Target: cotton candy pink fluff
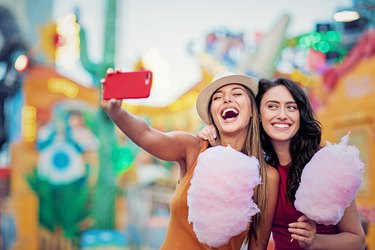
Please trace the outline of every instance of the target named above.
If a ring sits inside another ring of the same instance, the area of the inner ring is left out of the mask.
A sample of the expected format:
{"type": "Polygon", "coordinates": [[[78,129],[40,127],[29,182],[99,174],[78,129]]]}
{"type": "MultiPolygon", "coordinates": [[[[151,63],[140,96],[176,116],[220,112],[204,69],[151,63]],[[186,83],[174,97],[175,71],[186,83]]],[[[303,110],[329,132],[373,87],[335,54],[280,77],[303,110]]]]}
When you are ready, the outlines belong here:
{"type": "Polygon", "coordinates": [[[361,184],[364,165],[361,161],[359,155],[359,150],[354,146],[348,145],[349,134],[342,138],[340,144],[330,144],[328,141],[326,146],[317,152],[305,167],[302,173],[300,185],[296,193],[295,208],[311,219],[320,224],[329,225],[336,225],[341,219],[345,210],[355,198],[357,192],[361,184]]]}
{"type": "Polygon", "coordinates": [[[247,229],[252,216],[256,214],[259,210],[257,206],[253,201],[254,188],[261,182],[261,178],[259,174],[259,161],[254,157],[250,157],[233,149],[230,147],[217,146],[209,148],[199,155],[196,166],[187,195],[187,201],[189,209],[188,221],[193,224],[193,229],[196,234],[199,241],[213,247],[218,247],[227,244],[230,239],[247,229]]]}

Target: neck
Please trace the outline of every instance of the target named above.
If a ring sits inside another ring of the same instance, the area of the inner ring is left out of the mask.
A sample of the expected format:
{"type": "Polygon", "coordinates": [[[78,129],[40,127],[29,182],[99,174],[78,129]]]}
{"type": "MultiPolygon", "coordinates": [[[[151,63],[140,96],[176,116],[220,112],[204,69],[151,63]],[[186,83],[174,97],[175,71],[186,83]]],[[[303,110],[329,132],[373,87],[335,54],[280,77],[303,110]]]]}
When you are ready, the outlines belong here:
{"type": "Polygon", "coordinates": [[[287,166],[291,161],[291,156],[289,148],[290,144],[290,141],[286,142],[272,142],[272,144],[276,153],[278,157],[279,163],[280,164],[283,166],[287,166]]]}
{"type": "Polygon", "coordinates": [[[222,134],[220,138],[221,140],[220,144],[223,146],[230,146],[234,149],[238,151],[242,151],[243,148],[245,143],[246,138],[246,134],[242,134],[234,136],[232,135],[228,135],[222,134]]]}

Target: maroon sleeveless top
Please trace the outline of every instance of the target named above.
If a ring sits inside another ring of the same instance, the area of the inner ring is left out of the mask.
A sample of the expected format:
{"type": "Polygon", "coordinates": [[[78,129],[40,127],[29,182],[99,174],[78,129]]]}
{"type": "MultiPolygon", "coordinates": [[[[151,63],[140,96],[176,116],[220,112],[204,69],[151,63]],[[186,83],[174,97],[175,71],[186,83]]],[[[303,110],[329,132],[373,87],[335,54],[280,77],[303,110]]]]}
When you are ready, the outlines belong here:
{"type": "MultiPolygon", "coordinates": [[[[272,228],[272,233],[273,239],[275,243],[275,250],[283,250],[302,249],[299,245],[298,241],[295,240],[291,243],[291,235],[288,229],[288,224],[296,221],[302,214],[296,210],[293,203],[287,200],[286,196],[287,182],[287,178],[289,170],[289,166],[283,166],[279,165],[278,170],[280,177],[278,200],[274,218],[272,228]]],[[[328,226],[317,224],[317,234],[335,234],[339,232],[337,226],[328,226]]]]}

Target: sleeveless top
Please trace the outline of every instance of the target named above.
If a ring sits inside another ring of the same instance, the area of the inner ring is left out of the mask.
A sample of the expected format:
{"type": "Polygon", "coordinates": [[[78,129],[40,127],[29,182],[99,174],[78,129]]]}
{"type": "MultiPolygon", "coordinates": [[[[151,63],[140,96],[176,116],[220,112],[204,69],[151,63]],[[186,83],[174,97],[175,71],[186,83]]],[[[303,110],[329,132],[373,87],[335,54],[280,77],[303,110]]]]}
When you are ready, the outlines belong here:
{"type": "MultiPolygon", "coordinates": [[[[190,186],[190,184],[197,161],[197,159],[191,168],[187,172],[185,176],[178,182],[175,192],[170,203],[170,213],[169,224],[165,240],[161,247],[161,250],[197,250],[202,249],[206,250],[209,246],[200,242],[199,241],[193,229],[192,223],[188,222],[187,192],[190,186]]],[[[218,248],[221,250],[239,250],[247,234],[247,230],[242,233],[230,239],[227,245],[218,248]]],[[[200,152],[203,152],[208,146],[208,142],[205,142],[200,152]]],[[[221,210],[226,208],[217,208],[221,210]]]]}
{"type": "MultiPolygon", "coordinates": [[[[286,196],[287,183],[287,179],[289,170],[289,166],[284,166],[280,165],[277,167],[280,177],[279,191],[277,205],[275,213],[272,227],[272,231],[273,239],[275,243],[275,250],[281,250],[304,249],[299,246],[299,242],[295,240],[291,242],[291,234],[288,230],[288,223],[296,222],[299,217],[303,214],[296,210],[293,203],[288,200],[286,196]]],[[[334,225],[327,226],[319,224],[316,224],[317,234],[334,234],[338,233],[338,227],[334,225]]]]}

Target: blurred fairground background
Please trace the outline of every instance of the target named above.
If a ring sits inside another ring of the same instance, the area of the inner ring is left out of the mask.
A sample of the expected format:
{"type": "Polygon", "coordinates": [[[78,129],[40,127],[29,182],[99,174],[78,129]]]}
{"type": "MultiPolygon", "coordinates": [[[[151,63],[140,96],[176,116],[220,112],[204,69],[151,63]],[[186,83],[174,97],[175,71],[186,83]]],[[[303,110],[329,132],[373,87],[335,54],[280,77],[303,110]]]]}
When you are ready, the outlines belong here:
{"type": "Polygon", "coordinates": [[[267,78],[282,76],[295,80],[305,89],[323,126],[323,141],[337,142],[339,138],[350,131],[352,144],[356,145],[366,166],[362,185],[356,198],[367,234],[368,249],[375,249],[375,8],[375,0],[258,1],[244,0],[227,1],[213,0],[206,1],[84,0],[0,0],[0,235],[1,249],[29,250],[110,249],[158,249],[165,235],[169,213],[169,202],[179,173],[174,163],[157,160],[138,148],[116,129],[100,107],[100,81],[108,67],[118,67],[124,70],[151,69],[155,76],[150,98],[125,101],[124,106],[160,130],[184,130],[196,133],[204,126],[196,113],[195,104],[197,95],[210,81],[217,72],[225,70],[267,78]]]}

